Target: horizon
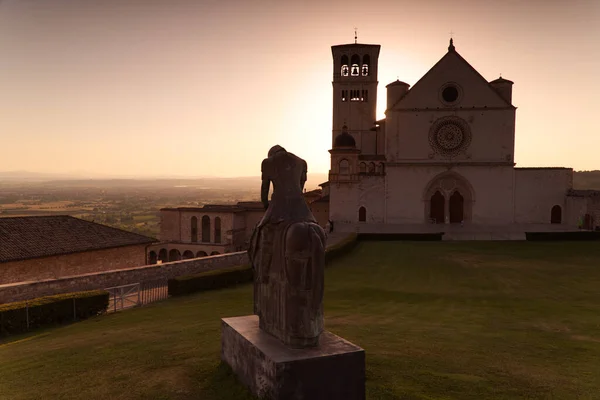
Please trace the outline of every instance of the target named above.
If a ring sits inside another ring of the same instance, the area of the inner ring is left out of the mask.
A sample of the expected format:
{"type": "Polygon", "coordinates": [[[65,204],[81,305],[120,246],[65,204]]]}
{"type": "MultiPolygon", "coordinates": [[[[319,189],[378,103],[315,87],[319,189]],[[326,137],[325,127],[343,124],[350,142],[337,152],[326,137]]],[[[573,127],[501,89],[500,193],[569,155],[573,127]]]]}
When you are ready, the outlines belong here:
{"type": "Polygon", "coordinates": [[[331,46],[354,42],[354,27],[358,28],[358,42],[380,44],[377,119],[385,116],[385,85],[398,79],[413,85],[445,54],[452,30],[456,50],[489,82],[500,75],[515,82],[512,101],[517,108],[515,159],[517,167],[571,167],[577,171],[600,170],[595,149],[600,147],[594,112],[598,107],[600,57],[594,38],[600,36],[600,3],[591,1],[503,2],[503,6],[467,0],[451,4],[437,0],[425,3],[379,1],[363,7],[358,1],[285,3],[266,0],[251,2],[236,0],[229,2],[178,0],[146,0],[142,6],[131,0],[106,0],[102,1],[48,0],[42,3],[19,0],[0,1],[0,114],[0,130],[3,134],[3,148],[24,150],[6,152],[0,160],[0,171],[31,170],[65,175],[122,176],[150,179],[160,176],[233,178],[260,175],[260,164],[271,146],[278,143],[307,161],[309,173],[328,174],[332,125],[332,69],[331,46]]]}

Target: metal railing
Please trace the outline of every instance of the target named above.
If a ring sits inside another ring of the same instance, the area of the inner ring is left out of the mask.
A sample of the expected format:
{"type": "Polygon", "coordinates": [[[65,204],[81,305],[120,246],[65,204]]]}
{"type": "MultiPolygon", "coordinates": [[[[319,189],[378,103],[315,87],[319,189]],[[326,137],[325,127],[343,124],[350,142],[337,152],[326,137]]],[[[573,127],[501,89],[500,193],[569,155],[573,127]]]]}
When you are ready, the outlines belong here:
{"type": "Polygon", "coordinates": [[[108,288],[104,289],[109,292],[109,301],[108,312],[116,312],[116,311],[140,306],[168,298],[168,280],[154,280],[108,288]]]}

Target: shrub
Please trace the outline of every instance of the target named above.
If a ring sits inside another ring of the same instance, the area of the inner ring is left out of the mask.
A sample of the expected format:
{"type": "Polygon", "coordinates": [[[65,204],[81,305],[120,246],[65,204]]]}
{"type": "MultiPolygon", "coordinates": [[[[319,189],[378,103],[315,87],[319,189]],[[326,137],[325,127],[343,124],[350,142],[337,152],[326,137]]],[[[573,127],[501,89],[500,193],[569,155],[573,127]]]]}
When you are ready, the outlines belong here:
{"type": "Polygon", "coordinates": [[[358,244],[357,240],[358,236],[355,232],[336,244],[331,246],[326,249],[325,254],[325,261],[326,265],[330,263],[333,260],[351,251],[358,244]]]}
{"type": "Polygon", "coordinates": [[[98,290],[94,291],[79,292],[42,297],[26,301],[17,302],[0,305],[0,334],[14,334],[41,327],[81,320],[105,312],[108,306],[109,298],[109,292],[98,290]]]}
{"type": "Polygon", "coordinates": [[[170,296],[178,296],[196,292],[223,288],[241,283],[251,282],[253,279],[253,271],[251,265],[244,265],[225,269],[215,270],[189,276],[184,276],[168,280],[168,292],[170,296]]]}

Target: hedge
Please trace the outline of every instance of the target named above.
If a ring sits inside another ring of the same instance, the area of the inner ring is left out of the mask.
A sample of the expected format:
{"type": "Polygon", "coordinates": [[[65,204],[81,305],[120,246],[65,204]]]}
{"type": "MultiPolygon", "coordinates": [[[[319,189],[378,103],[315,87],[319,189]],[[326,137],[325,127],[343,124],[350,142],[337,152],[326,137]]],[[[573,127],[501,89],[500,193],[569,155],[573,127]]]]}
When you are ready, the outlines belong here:
{"type": "Polygon", "coordinates": [[[326,266],[333,260],[337,258],[350,252],[358,243],[358,236],[356,233],[352,233],[347,237],[342,240],[334,245],[328,247],[325,252],[325,260],[326,266]]]}
{"type": "Polygon", "coordinates": [[[568,231],[564,232],[526,232],[526,240],[529,241],[581,241],[600,240],[600,232],[594,231],[568,231]]]}
{"type": "Polygon", "coordinates": [[[0,305],[0,335],[20,333],[37,328],[80,320],[106,312],[109,301],[109,292],[98,290],[93,291],[79,292],[42,297],[26,301],[10,303],[0,305]]]}
{"type": "Polygon", "coordinates": [[[215,270],[194,275],[178,277],[179,278],[169,279],[168,284],[168,294],[171,296],[178,296],[201,291],[223,288],[241,283],[251,282],[253,279],[253,270],[249,264],[225,269],[215,270]]]}

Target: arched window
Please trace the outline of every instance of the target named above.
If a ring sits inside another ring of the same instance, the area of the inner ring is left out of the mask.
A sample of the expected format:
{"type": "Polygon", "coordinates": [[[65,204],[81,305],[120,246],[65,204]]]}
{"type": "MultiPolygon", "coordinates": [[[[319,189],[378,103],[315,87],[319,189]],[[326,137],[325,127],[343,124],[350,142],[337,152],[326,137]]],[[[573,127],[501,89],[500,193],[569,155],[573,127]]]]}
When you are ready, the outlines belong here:
{"type": "Polygon", "coordinates": [[[384,164],[383,163],[379,163],[377,166],[377,173],[382,174],[384,174],[385,170],[384,168],[384,164]]]}
{"type": "Polygon", "coordinates": [[[168,262],[168,254],[166,249],[164,248],[163,248],[159,251],[158,258],[161,262],[168,262]]]}
{"type": "Polygon", "coordinates": [[[365,162],[361,162],[359,166],[359,172],[362,173],[366,173],[367,171],[366,163],[365,162]]]}
{"type": "Polygon", "coordinates": [[[350,173],[350,166],[348,160],[344,159],[340,161],[339,166],[339,174],[342,175],[349,175],[350,173]]]}
{"type": "Polygon", "coordinates": [[[552,207],[551,212],[551,223],[554,224],[560,224],[562,221],[562,210],[560,206],[556,205],[552,207]]]}
{"type": "Polygon", "coordinates": [[[191,218],[191,242],[197,242],[198,240],[198,226],[197,228],[198,223],[197,216],[196,218],[195,216],[191,218]]]}
{"type": "Polygon", "coordinates": [[[156,264],[157,262],[157,255],[155,251],[150,251],[148,257],[148,263],[151,264],[156,264]]]}
{"type": "Polygon", "coordinates": [[[182,259],[190,259],[194,258],[194,253],[192,251],[188,250],[186,250],[183,254],[182,259]]]}
{"type": "Polygon", "coordinates": [[[221,243],[221,221],[220,217],[216,217],[214,223],[215,221],[214,234],[214,242],[217,243],[221,243]]]}
{"type": "Polygon", "coordinates": [[[370,55],[364,55],[363,57],[363,61],[361,69],[362,75],[363,76],[368,76],[369,74],[370,55]]]}
{"type": "Polygon", "coordinates": [[[207,255],[207,253],[203,251],[198,251],[196,255],[196,257],[206,257],[207,255]]]}
{"type": "Polygon", "coordinates": [[[372,161],[370,164],[369,162],[368,171],[370,173],[375,173],[375,165],[372,161]]]}
{"type": "Polygon", "coordinates": [[[366,208],[361,206],[359,209],[358,216],[359,223],[360,222],[366,222],[366,208]]]}
{"type": "Polygon", "coordinates": [[[202,217],[202,242],[210,242],[210,220],[209,216],[206,215],[202,217]]]}
{"type": "Polygon", "coordinates": [[[351,76],[359,76],[360,74],[359,70],[360,58],[359,56],[355,54],[355,55],[352,56],[351,61],[351,76]]]}
{"type": "Polygon", "coordinates": [[[348,91],[346,90],[342,90],[341,93],[341,98],[342,102],[346,102],[348,98],[348,91]]]}
{"type": "Polygon", "coordinates": [[[178,249],[173,249],[169,251],[169,261],[177,261],[181,260],[181,255],[178,249]]]}
{"type": "Polygon", "coordinates": [[[344,76],[348,76],[349,74],[349,62],[348,57],[347,55],[343,55],[341,58],[341,75],[344,76]]]}

